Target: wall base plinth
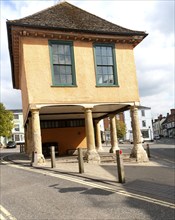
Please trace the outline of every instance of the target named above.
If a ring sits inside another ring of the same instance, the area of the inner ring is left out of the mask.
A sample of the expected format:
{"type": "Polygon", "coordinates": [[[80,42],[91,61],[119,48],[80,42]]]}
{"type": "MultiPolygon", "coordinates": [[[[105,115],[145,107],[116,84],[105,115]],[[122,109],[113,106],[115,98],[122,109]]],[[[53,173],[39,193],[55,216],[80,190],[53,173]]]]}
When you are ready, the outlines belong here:
{"type": "Polygon", "coordinates": [[[87,150],[86,154],[85,155],[85,159],[86,159],[88,163],[95,164],[100,164],[100,157],[96,150],[87,150]]]}
{"type": "Polygon", "coordinates": [[[149,160],[149,159],[146,152],[143,147],[142,144],[136,144],[138,145],[134,146],[131,152],[130,157],[132,158],[136,158],[136,161],[139,162],[148,162],[149,160]]]}
{"type": "Polygon", "coordinates": [[[45,159],[43,154],[39,154],[35,153],[34,156],[34,160],[33,165],[41,165],[45,163],[45,159]]]}

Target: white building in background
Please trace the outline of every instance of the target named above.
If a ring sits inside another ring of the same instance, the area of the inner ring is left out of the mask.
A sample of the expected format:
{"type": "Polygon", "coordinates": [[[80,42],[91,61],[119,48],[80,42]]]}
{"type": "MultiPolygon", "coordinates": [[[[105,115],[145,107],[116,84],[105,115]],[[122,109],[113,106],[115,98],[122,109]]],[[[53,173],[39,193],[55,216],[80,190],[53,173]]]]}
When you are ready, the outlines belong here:
{"type": "MultiPolygon", "coordinates": [[[[142,135],[145,141],[152,141],[154,138],[153,134],[152,119],[151,112],[151,108],[142,106],[140,106],[138,110],[138,114],[140,123],[140,127],[142,135]]],[[[129,140],[133,139],[132,130],[131,119],[130,112],[129,110],[124,112],[124,118],[126,126],[126,140],[131,141],[129,140]]]]}
{"type": "Polygon", "coordinates": [[[12,136],[9,138],[4,137],[0,137],[0,142],[2,146],[6,146],[7,142],[12,140],[16,142],[18,145],[18,143],[22,143],[25,142],[24,132],[23,119],[23,115],[22,110],[8,110],[12,112],[13,112],[13,122],[14,126],[12,130],[12,136]]]}
{"type": "Polygon", "coordinates": [[[9,110],[13,112],[14,118],[13,123],[14,121],[14,127],[12,131],[12,138],[10,138],[16,142],[16,143],[20,143],[25,141],[24,136],[24,132],[23,119],[23,115],[22,110],[9,110]]]}

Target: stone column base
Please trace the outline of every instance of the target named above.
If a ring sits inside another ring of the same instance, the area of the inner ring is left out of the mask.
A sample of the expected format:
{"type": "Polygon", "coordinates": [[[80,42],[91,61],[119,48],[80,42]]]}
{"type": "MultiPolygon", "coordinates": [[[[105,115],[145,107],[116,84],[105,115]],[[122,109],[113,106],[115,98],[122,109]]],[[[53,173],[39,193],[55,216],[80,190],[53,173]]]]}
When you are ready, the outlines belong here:
{"type": "Polygon", "coordinates": [[[103,147],[98,148],[96,149],[98,153],[99,152],[104,152],[104,151],[103,147]]]}
{"type": "Polygon", "coordinates": [[[139,162],[148,162],[149,160],[149,159],[146,152],[143,147],[142,144],[137,144],[137,146],[132,149],[130,156],[132,158],[136,158],[136,161],[139,162]]]}
{"type": "Polygon", "coordinates": [[[95,164],[100,164],[100,157],[96,150],[87,150],[87,151],[85,155],[85,159],[86,158],[88,163],[95,164]]]}
{"type": "Polygon", "coordinates": [[[36,165],[41,165],[45,163],[45,159],[43,154],[39,154],[35,153],[34,156],[34,160],[33,164],[36,165]]]}
{"type": "Polygon", "coordinates": [[[109,151],[109,153],[115,153],[117,151],[115,150],[119,150],[121,149],[117,146],[112,146],[109,151]]]}

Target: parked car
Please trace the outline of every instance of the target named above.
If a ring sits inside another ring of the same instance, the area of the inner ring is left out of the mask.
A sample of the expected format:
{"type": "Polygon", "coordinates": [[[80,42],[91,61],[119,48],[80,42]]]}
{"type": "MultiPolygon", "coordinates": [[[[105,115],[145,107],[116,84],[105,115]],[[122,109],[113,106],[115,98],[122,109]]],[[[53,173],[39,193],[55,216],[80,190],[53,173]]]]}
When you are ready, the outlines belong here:
{"type": "Polygon", "coordinates": [[[123,139],[118,139],[118,143],[120,144],[124,144],[124,143],[123,139]]]}
{"type": "MultiPolygon", "coordinates": [[[[133,136],[131,136],[130,139],[130,143],[133,144],[134,143],[133,140],[133,136]]],[[[144,143],[145,141],[143,137],[142,136],[141,134],[141,142],[144,143]]]]}
{"type": "Polygon", "coordinates": [[[6,148],[16,148],[16,142],[14,141],[9,141],[6,146],[6,148]]]}
{"type": "Polygon", "coordinates": [[[160,138],[160,136],[154,136],[154,140],[159,140],[160,138]]]}

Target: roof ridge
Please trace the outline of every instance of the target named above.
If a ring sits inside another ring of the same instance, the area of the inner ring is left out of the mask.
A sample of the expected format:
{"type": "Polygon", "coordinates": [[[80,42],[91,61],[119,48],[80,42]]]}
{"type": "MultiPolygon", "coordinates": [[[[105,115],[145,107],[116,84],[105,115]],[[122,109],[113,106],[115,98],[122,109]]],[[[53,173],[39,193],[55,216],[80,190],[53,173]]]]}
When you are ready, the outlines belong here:
{"type": "Polygon", "coordinates": [[[99,15],[92,14],[92,13],[87,11],[72,4],[71,4],[65,0],[64,0],[65,2],[66,3],[78,9],[79,10],[81,10],[85,12],[85,13],[89,13],[90,15],[94,16],[99,19],[104,20],[102,21],[108,22],[119,27],[120,28],[122,28],[129,31],[138,32],[142,32],[142,33],[145,31],[138,31],[130,29],[124,27],[114,23],[103,18],[98,16],[99,15]]]}
{"type": "Polygon", "coordinates": [[[13,20],[7,20],[7,26],[15,25],[31,27],[36,28],[42,28],[66,30],[86,32],[95,33],[106,34],[133,35],[137,35],[145,37],[147,35],[145,31],[138,31],[126,28],[98,16],[89,12],[70,3],[66,1],[61,1],[54,5],[33,14],[19,19],[13,20]]]}
{"type": "Polygon", "coordinates": [[[48,10],[49,9],[53,8],[64,3],[66,3],[70,4],[64,0],[63,2],[59,2],[47,8],[43,9],[40,11],[34,13],[25,17],[13,20],[6,20],[9,22],[15,22],[19,20],[29,18],[33,16],[41,13],[48,10]]]}

